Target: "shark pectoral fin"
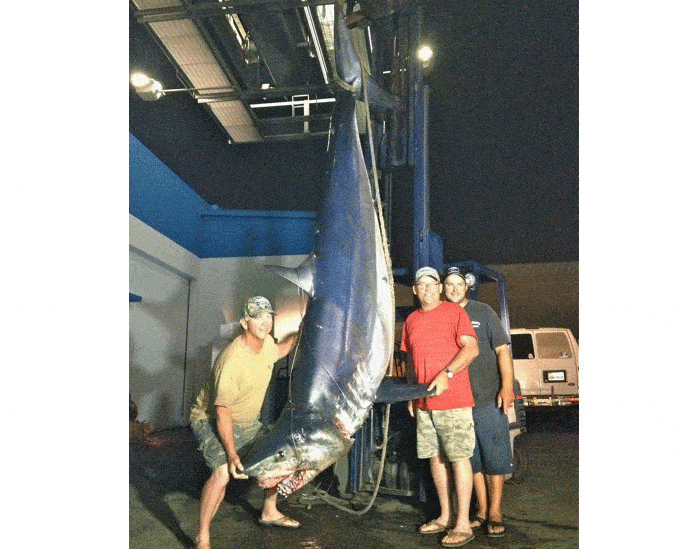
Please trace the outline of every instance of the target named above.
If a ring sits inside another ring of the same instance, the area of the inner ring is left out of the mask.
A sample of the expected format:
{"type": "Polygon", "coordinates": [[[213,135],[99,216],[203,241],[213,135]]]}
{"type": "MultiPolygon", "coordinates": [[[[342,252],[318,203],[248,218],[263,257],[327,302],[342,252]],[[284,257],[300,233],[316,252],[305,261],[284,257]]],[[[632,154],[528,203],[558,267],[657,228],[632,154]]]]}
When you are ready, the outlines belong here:
{"type": "Polygon", "coordinates": [[[435,390],[429,391],[427,389],[428,385],[414,384],[408,383],[404,380],[399,378],[387,377],[382,382],[377,390],[375,400],[376,403],[389,403],[414,400],[420,398],[431,396],[435,395],[435,390]]]}
{"type": "Polygon", "coordinates": [[[291,268],[272,265],[265,265],[265,268],[277,274],[283,278],[291,282],[300,288],[310,296],[312,297],[313,291],[312,257],[310,255],[303,263],[296,268],[291,268]]]}

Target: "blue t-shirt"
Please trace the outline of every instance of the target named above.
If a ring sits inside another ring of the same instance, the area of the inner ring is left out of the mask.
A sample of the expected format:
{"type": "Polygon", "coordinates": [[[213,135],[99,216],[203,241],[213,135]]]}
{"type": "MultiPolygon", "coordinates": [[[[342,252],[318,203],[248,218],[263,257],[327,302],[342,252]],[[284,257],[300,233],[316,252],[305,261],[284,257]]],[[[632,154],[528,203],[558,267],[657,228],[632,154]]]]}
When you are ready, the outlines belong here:
{"type": "Polygon", "coordinates": [[[469,367],[469,375],[475,406],[495,402],[502,383],[496,355],[494,349],[502,345],[510,343],[510,337],[505,331],[499,318],[489,305],[477,301],[469,300],[465,307],[478,338],[479,354],[469,367]]]}

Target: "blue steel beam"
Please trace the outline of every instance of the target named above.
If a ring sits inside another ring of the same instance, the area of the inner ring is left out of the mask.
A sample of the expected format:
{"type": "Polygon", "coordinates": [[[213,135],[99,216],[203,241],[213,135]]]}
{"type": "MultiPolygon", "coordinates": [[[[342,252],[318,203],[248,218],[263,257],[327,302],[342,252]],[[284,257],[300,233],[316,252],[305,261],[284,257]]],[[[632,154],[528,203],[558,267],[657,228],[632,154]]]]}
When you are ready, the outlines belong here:
{"type": "Polygon", "coordinates": [[[413,272],[422,266],[430,265],[429,196],[428,160],[428,110],[429,88],[424,84],[422,68],[415,54],[419,46],[421,34],[422,8],[417,6],[416,12],[411,15],[409,23],[409,66],[411,78],[410,88],[413,120],[411,125],[413,133],[412,146],[412,162],[414,166],[414,212],[413,223],[414,237],[413,272]]]}

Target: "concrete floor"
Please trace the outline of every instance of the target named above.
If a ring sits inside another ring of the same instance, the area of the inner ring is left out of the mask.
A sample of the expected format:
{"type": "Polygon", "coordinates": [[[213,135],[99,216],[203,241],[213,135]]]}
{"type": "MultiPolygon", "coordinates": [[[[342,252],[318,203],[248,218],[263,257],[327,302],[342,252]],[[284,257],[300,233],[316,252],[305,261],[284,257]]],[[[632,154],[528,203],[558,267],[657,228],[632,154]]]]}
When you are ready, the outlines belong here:
{"type": "MultiPolygon", "coordinates": [[[[421,523],[435,516],[438,510],[431,496],[423,503],[416,497],[378,495],[371,510],[362,516],[352,515],[304,494],[281,501],[280,510],[302,521],[301,529],[291,530],[261,527],[256,522],[261,504],[261,492],[253,482],[233,482],[213,523],[213,548],[273,549],[385,549],[404,547],[440,547],[440,535],[420,535],[415,531],[421,523]]],[[[522,435],[518,442],[526,457],[524,476],[507,482],[503,506],[508,535],[492,540],[481,533],[465,547],[574,549],[578,547],[578,439],[576,414],[565,411],[552,414],[528,413],[528,432],[522,435]]],[[[208,473],[189,429],[177,429],[150,434],[144,444],[130,444],[130,548],[135,549],[170,549],[190,547],[197,528],[200,491],[208,473]]],[[[366,494],[359,494],[354,500],[362,508],[366,494]]]]}

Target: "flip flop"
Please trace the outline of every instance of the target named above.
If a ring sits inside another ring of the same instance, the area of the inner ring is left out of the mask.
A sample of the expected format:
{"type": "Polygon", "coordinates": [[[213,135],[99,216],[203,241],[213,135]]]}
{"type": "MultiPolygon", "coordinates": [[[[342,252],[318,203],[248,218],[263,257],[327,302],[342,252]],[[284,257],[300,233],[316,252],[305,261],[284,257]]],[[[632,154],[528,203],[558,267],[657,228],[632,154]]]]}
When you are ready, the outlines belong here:
{"type": "Polygon", "coordinates": [[[418,528],[418,532],[422,534],[433,534],[445,532],[449,526],[440,524],[436,519],[422,525],[418,528]]]}
{"type": "Polygon", "coordinates": [[[456,547],[460,547],[466,544],[471,541],[475,538],[475,534],[471,532],[470,533],[456,532],[450,531],[441,541],[441,546],[451,548],[456,547]],[[458,537],[457,541],[446,541],[452,537],[458,537]]]}
{"type": "Polygon", "coordinates": [[[272,520],[267,520],[259,519],[258,522],[261,525],[265,526],[287,528],[294,529],[300,527],[300,523],[289,517],[285,515],[278,519],[272,520]]]}
{"type": "Polygon", "coordinates": [[[505,525],[503,522],[495,521],[488,521],[487,526],[487,536],[491,538],[499,538],[505,536],[505,525]],[[503,527],[503,530],[499,532],[493,532],[488,529],[497,527],[503,527]]]}
{"type": "Polygon", "coordinates": [[[470,519],[471,524],[474,520],[480,523],[477,525],[471,526],[472,529],[480,528],[484,528],[487,523],[488,522],[486,518],[478,517],[480,516],[475,516],[470,519]]]}

